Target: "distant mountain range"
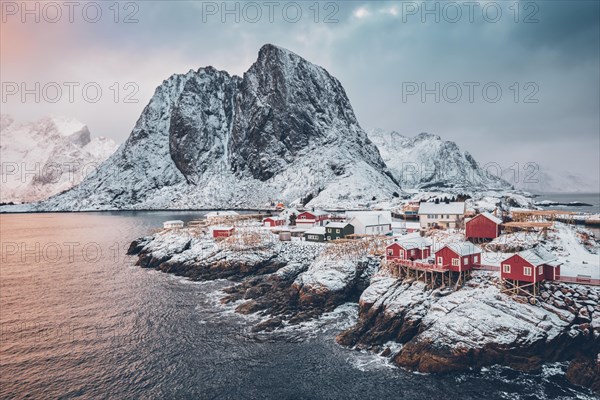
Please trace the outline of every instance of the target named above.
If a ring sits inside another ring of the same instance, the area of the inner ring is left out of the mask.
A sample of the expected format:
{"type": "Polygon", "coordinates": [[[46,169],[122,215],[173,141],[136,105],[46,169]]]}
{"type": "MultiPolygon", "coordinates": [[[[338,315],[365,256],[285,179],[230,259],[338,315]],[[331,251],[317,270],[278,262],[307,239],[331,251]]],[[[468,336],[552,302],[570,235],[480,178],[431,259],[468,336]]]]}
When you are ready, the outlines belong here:
{"type": "MultiPolygon", "coordinates": [[[[305,204],[310,207],[349,208],[392,199],[402,195],[404,189],[463,190],[511,189],[511,185],[504,180],[486,173],[470,154],[460,150],[456,143],[442,140],[439,136],[424,133],[411,138],[392,132],[373,130],[367,134],[358,123],[342,85],[324,69],[283,48],[268,44],[260,49],[257,60],[241,78],[210,67],[171,76],[158,87],[125,143],[96,170],[75,187],[31,207],[38,210],[153,209],[218,208],[260,208],[274,201],[305,204]]],[[[32,138],[7,145],[12,158],[27,157],[37,160],[57,159],[59,153],[80,160],[103,160],[115,145],[105,139],[90,139],[89,131],[83,124],[52,119],[45,119],[19,129],[32,138]],[[52,146],[43,146],[44,152],[38,149],[43,139],[52,142],[52,146]]],[[[43,189],[45,182],[34,182],[21,198],[25,201],[43,199],[50,191],[43,189]]],[[[15,136],[17,131],[7,117],[2,118],[2,138],[15,136]]],[[[53,186],[53,194],[71,187],[65,181],[53,186]]],[[[6,200],[19,197],[16,188],[6,200]]]]}
{"type": "Polygon", "coordinates": [[[0,154],[2,161],[2,189],[0,193],[0,203],[15,203],[39,201],[69,189],[79,183],[113,153],[117,147],[113,140],[102,137],[92,138],[88,127],[76,120],[63,117],[46,117],[31,123],[16,123],[10,115],[2,114],[0,118],[0,133],[1,137],[0,154]]]}

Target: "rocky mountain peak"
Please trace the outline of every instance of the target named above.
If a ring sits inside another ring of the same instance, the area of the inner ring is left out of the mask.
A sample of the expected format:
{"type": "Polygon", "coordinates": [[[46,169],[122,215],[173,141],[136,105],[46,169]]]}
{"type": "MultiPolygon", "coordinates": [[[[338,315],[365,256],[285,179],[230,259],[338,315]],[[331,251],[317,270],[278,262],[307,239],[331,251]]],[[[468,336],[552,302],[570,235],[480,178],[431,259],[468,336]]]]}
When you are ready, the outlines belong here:
{"type": "Polygon", "coordinates": [[[42,208],[128,208],[261,207],[273,200],[289,202],[305,199],[313,206],[352,207],[373,199],[390,199],[401,190],[388,172],[378,151],[359,124],[342,85],[324,69],[283,48],[268,44],[260,49],[256,62],[240,77],[209,67],[171,76],[159,86],[138,120],[128,140],[97,172],[75,189],[44,204],[42,208]]]}

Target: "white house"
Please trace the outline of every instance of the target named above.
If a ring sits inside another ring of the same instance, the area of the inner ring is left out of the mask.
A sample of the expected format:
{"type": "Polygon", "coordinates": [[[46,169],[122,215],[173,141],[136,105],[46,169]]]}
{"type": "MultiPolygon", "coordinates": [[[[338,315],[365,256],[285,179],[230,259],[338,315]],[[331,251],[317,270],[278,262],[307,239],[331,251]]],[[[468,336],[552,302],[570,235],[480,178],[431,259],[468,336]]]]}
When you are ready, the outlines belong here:
{"type": "Polygon", "coordinates": [[[225,217],[234,217],[239,215],[239,213],[235,211],[214,211],[207,213],[205,216],[207,220],[211,220],[220,218],[225,217]]]}
{"type": "Polygon", "coordinates": [[[163,228],[166,229],[176,229],[183,228],[184,226],[184,222],[180,220],[172,220],[168,221],[165,221],[163,224],[163,228]]]}
{"type": "Polygon", "coordinates": [[[438,203],[428,202],[424,202],[420,204],[418,214],[421,228],[430,228],[434,227],[447,228],[457,228],[461,226],[463,222],[465,211],[465,202],[442,202],[438,203]]]}
{"type": "Polygon", "coordinates": [[[354,234],[359,235],[389,235],[392,231],[392,226],[391,211],[363,211],[361,212],[347,212],[348,221],[354,228],[354,234]]]}

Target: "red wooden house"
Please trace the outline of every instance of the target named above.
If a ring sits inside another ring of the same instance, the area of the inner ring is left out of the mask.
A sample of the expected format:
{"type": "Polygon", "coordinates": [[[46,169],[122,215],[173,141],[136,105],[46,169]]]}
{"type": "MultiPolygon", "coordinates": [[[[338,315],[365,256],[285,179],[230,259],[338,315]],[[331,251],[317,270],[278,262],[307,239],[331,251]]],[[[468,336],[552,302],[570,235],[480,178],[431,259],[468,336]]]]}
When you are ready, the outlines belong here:
{"type": "Polygon", "coordinates": [[[296,221],[296,225],[300,227],[304,227],[308,228],[316,226],[324,226],[329,218],[329,214],[323,211],[305,211],[297,215],[296,221]]]}
{"type": "Polygon", "coordinates": [[[435,262],[437,266],[449,269],[450,271],[459,272],[472,270],[472,268],[481,264],[481,249],[469,242],[457,242],[446,245],[435,252],[435,262]]]}
{"type": "Polygon", "coordinates": [[[501,278],[514,281],[518,281],[532,283],[537,283],[546,280],[555,280],[560,274],[560,264],[556,261],[556,257],[541,248],[536,248],[517,253],[501,262],[501,278]]]}
{"type": "Polygon", "coordinates": [[[226,238],[232,236],[234,232],[234,227],[224,226],[220,226],[216,227],[212,227],[212,234],[213,238],[226,238]]]}
{"type": "Polygon", "coordinates": [[[263,225],[266,227],[274,227],[281,226],[285,225],[286,221],[286,219],[282,217],[276,216],[272,216],[274,217],[268,217],[263,219],[263,225]]]}
{"type": "Polygon", "coordinates": [[[489,213],[485,212],[477,215],[466,222],[466,231],[465,235],[468,240],[485,240],[497,238],[500,235],[502,220],[489,213]]]}
{"type": "Polygon", "coordinates": [[[418,237],[406,238],[392,243],[386,247],[386,260],[393,260],[398,259],[403,260],[411,260],[411,261],[430,258],[431,250],[431,244],[427,239],[417,236],[418,237]]]}

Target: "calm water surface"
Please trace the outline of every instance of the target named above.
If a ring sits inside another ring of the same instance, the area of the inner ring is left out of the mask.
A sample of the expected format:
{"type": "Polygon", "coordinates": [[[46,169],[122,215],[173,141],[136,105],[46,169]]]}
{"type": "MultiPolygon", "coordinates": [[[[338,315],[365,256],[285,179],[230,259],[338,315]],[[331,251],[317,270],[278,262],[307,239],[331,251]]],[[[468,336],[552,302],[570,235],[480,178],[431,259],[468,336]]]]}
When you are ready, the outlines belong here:
{"type": "Polygon", "coordinates": [[[219,290],[230,284],[225,281],[197,283],[134,266],[135,258],[126,256],[125,251],[132,239],[149,233],[168,219],[193,219],[198,213],[122,213],[107,213],[0,215],[2,262],[0,269],[0,399],[39,398],[137,398],[160,399],[185,398],[303,398],[362,399],[373,398],[438,399],[549,399],[594,398],[588,391],[569,385],[561,375],[562,365],[553,365],[533,374],[523,374],[500,368],[466,374],[439,376],[414,374],[391,367],[378,357],[345,349],[335,344],[334,335],[350,323],[357,308],[346,304],[330,317],[303,327],[273,334],[254,335],[250,331],[251,321],[218,304],[219,290]]]}

